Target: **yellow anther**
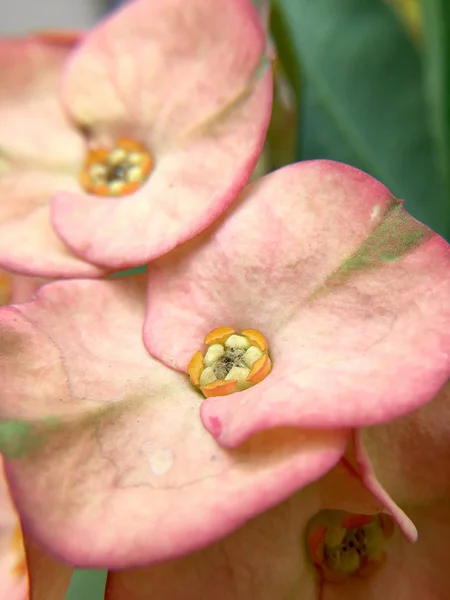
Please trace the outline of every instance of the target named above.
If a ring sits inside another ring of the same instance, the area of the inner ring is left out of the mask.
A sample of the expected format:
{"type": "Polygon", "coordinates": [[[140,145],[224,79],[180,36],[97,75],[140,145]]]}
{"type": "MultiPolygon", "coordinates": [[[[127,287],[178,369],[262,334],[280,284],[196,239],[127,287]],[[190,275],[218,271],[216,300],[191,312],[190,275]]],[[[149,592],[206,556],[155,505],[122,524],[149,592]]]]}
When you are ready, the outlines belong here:
{"type": "Polygon", "coordinates": [[[89,151],[79,177],[80,185],[89,193],[104,196],[121,196],[133,193],[143,184],[148,177],[153,167],[153,161],[147,150],[142,144],[127,138],[120,138],[112,148],[94,148],[89,151]]]}
{"type": "Polygon", "coordinates": [[[250,332],[252,340],[257,340],[258,344],[254,346],[251,339],[244,332],[236,333],[234,329],[229,327],[215,328],[205,338],[205,342],[208,346],[204,355],[201,350],[195,353],[188,366],[188,372],[192,384],[199,387],[205,397],[220,396],[242,391],[263,380],[269,373],[271,369],[271,362],[264,337],[258,332],[254,330],[244,330],[250,332]],[[261,350],[261,345],[265,350],[261,350]]]}
{"type": "Polygon", "coordinates": [[[251,329],[247,329],[242,331],[242,335],[246,336],[250,340],[251,344],[256,346],[263,352],[267,350],[267,343],[263,335],[259,331],[251,329]]]}

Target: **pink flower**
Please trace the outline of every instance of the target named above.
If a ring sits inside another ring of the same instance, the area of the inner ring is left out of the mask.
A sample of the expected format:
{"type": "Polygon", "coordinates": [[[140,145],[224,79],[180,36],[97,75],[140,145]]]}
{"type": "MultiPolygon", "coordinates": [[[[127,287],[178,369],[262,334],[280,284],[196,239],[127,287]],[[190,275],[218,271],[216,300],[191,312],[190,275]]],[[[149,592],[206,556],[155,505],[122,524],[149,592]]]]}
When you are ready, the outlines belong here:
{"type": "Polygon", "coordinates": [[[7,272],[0,269],[0,306],[12,303],[25,302],[31,299],[39,286],[46,282],[42,279],[41,279],[22,276],[7,272]]]}
{"type": "Polygon", "coordinates": [[[272,76],[265,53],[265,34],[250,0],[237,0],[216,4],[206,0],[180,1],[135,0],[113,14],[80,41],[78,36],[44,35],[0,42],[0,65],[2,129],[0,133],[2,156],[0,179],[0,266],[9,270],[47,277],[100,276],[106,272],[144,263],[164,253],[204,230],[228,207],[249,178],[261,151],[270,115],[272,76]]]}
{"type": "MultiPolygon", "coordinates": [[[[23,453],[14,459],[6,443],[7,476],[27,534],[68,563],[123,570],[164,561],[162,567],[151,567],[152,588],[177,585],[173,573],[181,568],[180,588],[167,587],[175,600],[189,589],[211,586],[217,564],[224,581],[229,572],[236,598],[260,597],[256,591],[276,589],[282,580],[286,596],[301,581],[314,593],[319,581],[311,559],[307,570],[304,545],[312,518],[324,510],[343,510],[355,515],[388,512],[410,540],[416,529],[391,497],[375,488],[357,448],[354,468],[344,456],[352,429],[384,423],[423,406],[434,397],[449,377],[450,307],[450,255],[447,243],[408,215],[383,185],[353,168],[323,160],[288,166],[249,186],[225,219],[190,243],[149,265],[148,278],[138,277],[112,281],[77,281],[52,283],[40,289],[34,302],[0,309],[0,418],[18,425],[13,442],[23,453]],[[268,565],[275,561],[274,582],[270,582],[268,565]],[[205,400],[196,387],[213,396],[205,400]],[[283,548],[292,559],[281,561],[283,548]],[[250,563],[241,564],[244,553],[250,563]]],[[[379,516],[367,536],[384,537],[385,523],[379,516]]]]}

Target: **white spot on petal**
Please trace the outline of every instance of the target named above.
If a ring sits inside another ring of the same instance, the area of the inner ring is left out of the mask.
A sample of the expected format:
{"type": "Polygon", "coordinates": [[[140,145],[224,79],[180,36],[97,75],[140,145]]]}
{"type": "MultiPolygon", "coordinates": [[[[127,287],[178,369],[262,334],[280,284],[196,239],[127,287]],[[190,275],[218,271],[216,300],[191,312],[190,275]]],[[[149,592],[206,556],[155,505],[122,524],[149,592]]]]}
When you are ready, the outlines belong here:
{"type": "Polygon", "coordinates": [[[375,205],[372,210],[371,215],[371,219],[372,221],[376,219],[379,215],[381,207],[379,206],[381,205],[375,205]]]}

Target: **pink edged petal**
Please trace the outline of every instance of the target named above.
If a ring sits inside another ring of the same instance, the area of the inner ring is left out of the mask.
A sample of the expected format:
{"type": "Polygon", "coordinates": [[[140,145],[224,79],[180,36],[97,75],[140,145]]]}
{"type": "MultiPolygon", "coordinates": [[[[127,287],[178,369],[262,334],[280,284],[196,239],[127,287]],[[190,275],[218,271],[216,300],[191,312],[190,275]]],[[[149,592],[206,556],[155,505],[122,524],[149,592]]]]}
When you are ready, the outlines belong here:
{"type": "Polygon", "coordinates": [[[28,588],[27,569],[25,559],[25,555],[18,517],[12,502],[3,472],[3,460],[0,454],[0,598],[7,600],[26,600],[28,597],[28,588]]]}
{"type": "Polygon", "coordinates": [[[16,436],[8,447],[7,474],[27,532],[57,556],[75,565],[124,568],[176,557],[202,547],[233,531],[247,520],[276,504],[328,471],[343,454],[348,436],[344,430],[327,432],[281,428],[254,436],[233,451],[223,450],[202,425],[199,414],[202,399],[189,385],[186,377],[151,359],[143,345],[141,333],[145,310],[146,277],[138,277],[120,281],[77,281],[52,283],[42,287],[32,303],[0,309],[0,379],[9,383],[0,389],[0,415],[3,420],[16,422],[16,436]]]}
{"type": "Polygon", "coordinates": [[[419,531],[418,543],[408,544],[397,531],[386,546],[387,559],[384,565],[373,575],[366,579],[351,578],[347,582],[339,584],[324,584],[319,600],[378,600],[382,598],[386,600],[409,600],[413,599],[440,600],[447,600],[449,591],[448,580],[448,567],[450,556],[448,540],[450,535],[450,512],[448,504],[413,509],[408,511],[419,531]]]}
{"type": "Polygon", "coordinates": [[[186,252],[172,253],[149,266],[149,294],[144,339],[151,354],[171,366],[184,371],[194,353],[203,347],[203,336],[216,327],[231,326],[238,330],[255,328],[267,338],[273,365],[272,372],[262,383],[229,397],[208,399],[202,406],[202,421],[224,446],[232,447],[256,431],[277,426],[324,427],[357,426],[382,422],[410,411],[431,399],[448,377],[450,334],[450,245],[409,216],[391,196],[387,189],[369,176],[353,168],[328,161],[310,161],[286,167],[250,185],[243,194],[236,209],[217,228],[192,242],[186,252]]]}
{"type": "Polygon", "coordinates": [[[133,195],[120,198],[101,197],[68,193],[56,194],[52,206],[52,216],[55,229],[72,250],[87,260],[117,269],[143,264],[163,254],[196,235],[207,227],[225,211],[249,179],[263,145],[266,125],[270,117],[272,83],[270,70],[266,70],[265,74],[256,82],[253,91],[223,117],[189,132],[170,146],[155,154],[156,165],[143,187],[133,195]]]}
{"type": "Polygon", "coordinates": [[[34,275],[42,277],[99,277],[106,273],[102,268],[89,264],[75,256],[71,252],[59,239],[51,226],[49,200],[52,193],[58,189],[75,189],[77,185],[74,178],[66,175],[42,171],[10,168],[0,173],[0,267],[26,275],[34,275]]]}
{"type": "Polygon", "coordinates": [[[73,572],[73,567],[59,561],[43,550],[34,542],[29,539],[25,538],[26,553],[29,575],[32,600],[64,600],[73,572]]]}
{"type": "Polygon", "coordinates": [[[361,453],[369,460],[374,473],[380,484],[397,503],[402,504],[426,505],[450,498],[450,383],[446,383],[434,400],[412,413],[383,425],[362,429],[359,439],[361,453]]]}
{"type": "Polygon", "coordinates": [[[83,152],[83,138],[65,116],[60,102],[59,93],[60,78],[66,61],[75,44],[74,39],[62,43],[62,38],[34,35],[24,38],[0,40],[0,112],[2,116],[2,126],[0,132],[0,155],[5,155],[13,160],[28,161],[38,165],[56,167],[76,167],[80,162],[83,152]]]}

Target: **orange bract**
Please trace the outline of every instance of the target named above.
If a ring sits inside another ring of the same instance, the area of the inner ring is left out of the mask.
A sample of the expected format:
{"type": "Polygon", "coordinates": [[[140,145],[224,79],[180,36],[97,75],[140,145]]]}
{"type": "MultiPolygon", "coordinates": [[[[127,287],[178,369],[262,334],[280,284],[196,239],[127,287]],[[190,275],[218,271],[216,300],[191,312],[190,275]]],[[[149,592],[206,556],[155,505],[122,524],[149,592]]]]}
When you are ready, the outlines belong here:
{"type": "Polygon", "coordinates": [[[236,391],[237,385],[238,384],[237,380],[226,381],[224,380],[218,380],[204,386],[200,387],[200,389],[206,397],[222,396],[230,394],[236,391]]]}
{"type": "Polygon", "coordinates": [[[235,333],[235,329],[227,327],[223,327],[221,328],[217,328],[211,331],[204,339],[204,343],[208,345],[219,343],[223,343],[229,336],[235,333]]]}

